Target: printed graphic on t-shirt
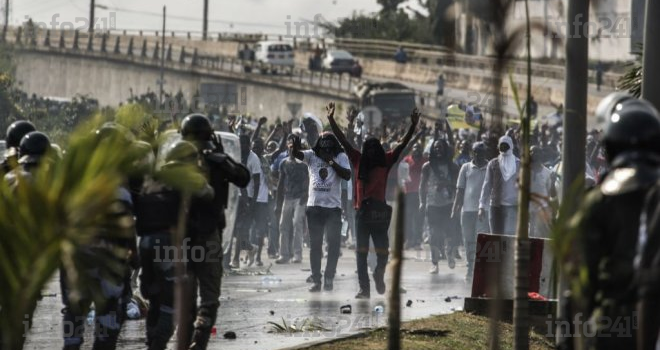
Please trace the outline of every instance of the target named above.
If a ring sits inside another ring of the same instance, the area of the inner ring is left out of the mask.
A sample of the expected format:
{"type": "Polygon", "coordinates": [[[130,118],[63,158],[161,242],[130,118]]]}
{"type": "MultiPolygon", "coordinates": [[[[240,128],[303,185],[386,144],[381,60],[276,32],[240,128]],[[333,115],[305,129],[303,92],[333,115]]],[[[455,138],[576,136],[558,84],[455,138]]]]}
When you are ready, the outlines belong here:
{"type": "Polygon", "coordinates": [[[333,184],[328,181],[327,181],[329,174],[327,167],[320,167],[317,172],[318,172],[319,177],[316,178],[313,184],[313,189],[314,191],[323,192],[329,192],[331,189],[333,184]]]}

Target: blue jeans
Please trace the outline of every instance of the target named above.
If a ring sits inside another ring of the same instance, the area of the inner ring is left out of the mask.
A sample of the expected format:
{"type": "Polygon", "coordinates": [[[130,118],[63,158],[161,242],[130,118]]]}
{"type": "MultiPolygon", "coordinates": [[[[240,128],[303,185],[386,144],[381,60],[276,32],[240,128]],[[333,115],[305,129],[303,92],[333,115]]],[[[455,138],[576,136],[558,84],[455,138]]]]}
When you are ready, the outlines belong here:
{"type": "Polygon", "coordinates": [[[489,219],[490,229],[490,233],[496,234],[507,235],[516,235],[517,219],[517,206],[491,206],[489,219]]]}
{"type": "Polygon", "coordinates": [[[486,214],[486,218],[479,220],[477,211],[461,212],[461,222],[462,232],[467,259],[467,274],[470,275],[474,272],[474,264],[477,251],[477,233],[489,233],[489,225],[488,214],[486,214]]]}

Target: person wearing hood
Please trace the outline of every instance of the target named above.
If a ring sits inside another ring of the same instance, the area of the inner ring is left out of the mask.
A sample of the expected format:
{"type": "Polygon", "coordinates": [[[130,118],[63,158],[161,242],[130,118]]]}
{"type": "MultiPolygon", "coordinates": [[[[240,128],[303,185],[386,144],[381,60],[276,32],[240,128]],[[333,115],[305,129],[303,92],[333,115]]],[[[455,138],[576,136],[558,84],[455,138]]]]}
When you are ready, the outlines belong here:
{"type": "MultiPolygon", "coordinates": [[[[351,171],[348,158],[335,136],[329,132],[321,134],[312,150],[300,151],[300,145],[296,143],[291,151],[296,158],[302,161],[308,166],[309,183],[307,207],[306,212],[310,237],[310,265],[312,274],[311,279],[312,285],[308,290],[313,293],[321,292],[322,285],[325,291],[332,291],[337,264],[340,253],[341,233],[342,224],[341,219],[342,212],[341,205],[341,180],[351,180],[351,171]],[[328,245],[328,254],[325,272],[321,275],[321,260],[323,256],[322,248],[324,236],[326,236],[328,245]]],[[[334,103],[327,107],[329,116],[334,113],[334,103]]]]}
{"type": "Polygon", "coordinates": [[[459,171],[458,167],[452,160],[453,153],[449,144],[443,140],[435,140],[432,145],[429,156],[429,160],[423,165],[419,190],[420,200],[420,211],[425,212],[431,235],[430,241],[432,256],[432,267],[429,273],[434,274],[439,273],[438,262],[446,247],[446,254],[448,265],[452,270],[455,266],[456,250],[458,243],[456,228],[457,224],[452,217],[452,206],[454,201],[455,187],[459,171]]]}
{"type": "MultiPolygon", "coordinates": [[[[390,171],[394,167],[403,151],[412,139],[421,115],[415,107],[410,116],[411,124],[401,142],[393,149],[387,151],[378,139],[372,137],[364,141],[361,152],[354,148],[341,130],[334,118],[334,103],[329,103],[328,108],[328,119],[333,132],[346,151],[353,167],[357,172],[353,196],[356,211],[357,239],[356,250],[358,277],[360,290],[356,296],[357,300],[370,298],[370,285],[368,273],[367,259],[369,251],[370,237],[375,248],[377,260],[377,264],[373,274],[376,289],[379,294],[384,294],[386,289],[384,277],[389,251],[389,242],[388,231],[392,213],[391,208],[386,202],[386,190],[390,171]]],[[[349,124],[355,117],[358,113],[349,113],[349,124]]]]}
{"type": "Polygon", "coordinates": [[[490,233],[515,235],[517,213],[518,197],[518,190],[517,181],[520,170],[520,160],[514,156],[513,151],[514,146],[512,139],[508,136],[502,136],[499,140],[498,145],[499,155],[488,163],[485,180],[482,188],[479,203],[478,220],[487,220],[486,211],[490,205],[488,221],[489,221],[490,233]]]}
{"type": "Polygon", "coordinates": [[[483,142],[477,142],[472,147],[473,160],[470,162],[463,164],[460,170],[456,187],[457,193],[454,201],[452,217],[460,217],[462,232],[467,258],[467,268],[466,281],[471,281],[473,275],[476,250],[477,238],[477,233],[485,233],[489,231],[489,226],[487,220],[478,220],[478,210],[481,191],[486,176],[488,148],[483,142]]]}

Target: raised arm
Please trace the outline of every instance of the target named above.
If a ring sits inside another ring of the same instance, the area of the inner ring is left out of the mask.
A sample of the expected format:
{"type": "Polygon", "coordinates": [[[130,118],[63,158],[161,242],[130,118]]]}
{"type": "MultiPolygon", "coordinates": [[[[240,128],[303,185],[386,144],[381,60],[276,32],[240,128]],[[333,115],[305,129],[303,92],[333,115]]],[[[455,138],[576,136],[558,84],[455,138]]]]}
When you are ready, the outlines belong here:
{"type": "Polygon", "coordinates": [[[283,127],[281,123],[278,123],[273,129],[273,130],[268,136],[265,142],[266,146],[274,138],[275,134],[282,131],[283,129],[283,127]]]}
{"type": "Polygon", "coordinates": [[[346,137],[351,145],[359,149],[361,147],[358,147],[355,141],[354,123],[358,113],[357,109],[351,106],[351,107],[347,109],[347,116],[348,124],[347,128],[346,137]]]}
{"type": "Polygon", "coordinates": [[[451,126],[448,120],[449,119],[445,119],[445,131],[447,134],[447,138],[449,142],[452,147],[455,147],[454,136],[452,131],[451,126]]]}
{"type": "Polygon", "coordinates": [[[258,138],[260,133],[261,127],[267,122],[267,118],[265,117],[261,117],[258,122],[257,126],[254,131],[251,138],[251,142],[252,142],[258,138]]]}
{"type": "Polygon", "coordinates": [[[414,108],[410,116],[411,124],[408,129],[404,137],[401,142],[394,150],[394,159],[397,161],[402,152],[407,146],[410,142],[414,134],[420,119],[421,114],[416,107],[414,108]]]}
{"type": "Polygon", "coordinates": [[[330,124],[333,133],[337,138],[340,143],[346,152],[348,153],[355,150],[344,134],[339,126],[336,122],[334,118],[335,108],[335,102],[330,102],[326,107],[327,114],[327,118],[330,124]]]}

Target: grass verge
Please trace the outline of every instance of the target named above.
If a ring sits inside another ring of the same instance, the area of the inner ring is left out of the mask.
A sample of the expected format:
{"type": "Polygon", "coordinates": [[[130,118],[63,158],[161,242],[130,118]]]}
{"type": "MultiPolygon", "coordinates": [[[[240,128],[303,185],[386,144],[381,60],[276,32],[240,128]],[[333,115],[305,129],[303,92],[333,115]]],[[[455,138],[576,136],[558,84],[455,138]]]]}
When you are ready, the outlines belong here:
{"type": "MultiPolygon", "coordinates": [[[[402,349],[409,350],[463,350],[488,349],[488,318],[461,312],[457,312],[452,314],[436,316],[408,322],[402,324],[402,349]]],[[[378,329],[368,333],[366,337],[351,339],[345,339],[323,344],[315,345],[304,349],[317,350],[381,350],[387,348],[387,329],[378,329]]],[[[513,328],[511,324],[500,323],[500,349],[509,349],[513,348],[513,328]]],[[[541,335],[531,332],[530,349],[535,350],[547,350],[554,349],[553,345],[541,335]]]]}

